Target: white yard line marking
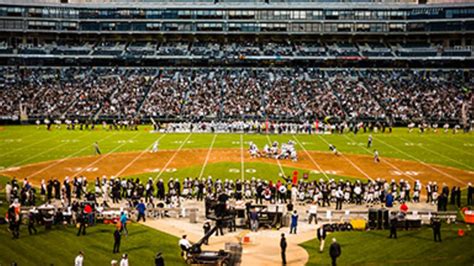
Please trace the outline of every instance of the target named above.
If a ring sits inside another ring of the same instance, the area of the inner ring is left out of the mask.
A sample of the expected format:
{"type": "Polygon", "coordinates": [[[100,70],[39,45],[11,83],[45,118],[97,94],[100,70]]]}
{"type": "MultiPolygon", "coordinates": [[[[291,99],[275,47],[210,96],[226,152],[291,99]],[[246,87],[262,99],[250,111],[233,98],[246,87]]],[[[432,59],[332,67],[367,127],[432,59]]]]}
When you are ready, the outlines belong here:
{"type": "MultiPolygon", "coordinates": [[[[420,148],[438,156],[443,158],[447,160],[449,160],[457,164],[465,167],[471,170],[473,170],[474,168],[468,165],[456,160],[444,155],[437,152],[431,150],[422,146],[417,146],[420,148]]],[[[409,143],[413,142],[405,138],[400,137],[396,137],[403,140],[409,143]]]]}
{"type": "MultiPolygon", "coordinates": [[[[281,175],[284,179],[286,177],[285,173],[279,160],[280,159],[276,159],[277,162],[280,169],[281,175]]],[[[271,147],[272,143],[270,139],[269,135],[266,136],[271,147]]]]}
{"type": "MultiPolygon", "coordinates": [[[[44,154],[46,154],[51,151],[59,148],[70,143],[64,142],[62,142],[64,143],[61,143],[40,153],[38,153],[34,155],[24,159],[16,163],[9,166],[10,167],[12,167],[20,165],[25,162],[43,155],[44,154]]],[[[89,133],[83,135],[77,138],[78,139],[80,139],[85,137],[91,134],[93,132],[89,132],[89,133]]]]}
{"type": "Polygon", "coordinates": [[[387,146],[407,156],[429,168],[447,177],[460,183],[465,185],[465,183],[459,179],[453,176],[426,163],[410,154],[407,153],[390,144],[387,143],[380,139],[377,140],[386,146],[387,146]]]}
{"type": "Polygon", "coordinates": [[[183,147],[187,142],[190,137],[191,137],[192,133],[190,133],[187,137],[182,143],[172,156],[165,165],[159,172],[155,177],[153,181],[153,183],[155,183],[157,179],[161,176],[166,169],[176,156],[183,147]]]}
{"type": "MultiPolygon", "coordinates": [[[[390,166],[393,169],[399,172],[404,176],[405,176],[413,181],[417,181],[414,178],[408,175],[403,171],[396,166],[386,160],[381,160],[381,162],[386,164],[390,166]]],[[[372,154],[372,153],[369,149],[364,146],[360,146],[370,154],[372,154]]],[[[355,141],[355,139],[349,138],[346,134],[342,135],[347,139],[351,141],[355,141]]]]}
{"type": "Polygon", "coordinates": [[[244,151],[243,144],[244,144],[243,140],[243,136],[244,135],[240,134],[240,138],[241,154],[241,180],[244,180],[245,176],[244,171],[244,151]]]}
{"type": "MultiPolygon", "coordinates": [[[[355,164],[352,160],[347,157],[342,153],[340,153],[342,157],[358,171],[367,178],[372,181],[374,180],[368,175],[368,174],[355,164]]],[[[331,144],[328,142],[322,137],[318,134],[316,135],[322,140],[329,146],[331,144]]]]}
{"type": "MultiPolygon", "coordinates": [[[[59,135],[54,135],[52,136],[30,144],[11,151],[6,153],[0,154],[0,157],[6,156],[12,153],[25,149],[30,147],[47,141],[58,136],[59,135]]],[[[60,135],[63,133],[59,134],[60,135]]]]}
{"type": "Polygon", "coordinates": [[[139,159],[147,152],[151,149],[156,141],[160,141],[162,138],[166,136],[166,134],[164,134],[162,135],[147,147],[141,152],[131,161],[126,165],[119,171],[113,176],[117,177],[119,176],[125,171],[134,163],[139,159]]]}
{"type": "MultiPolygon", "coordinates": [[[[61,163],[67,159],[79,154],[87,149],[89,149],[92,144],[87,144],[86,146],[79,150],[59,160],[52,164],[50,164],[47,166],[33,173],[26,177],[27,179],[36,175],[48,169],[61,163]]],[[[113,135],[115,135],[115,133],[113,134],[111,134],[99,140],[99,142],[103,141],[109,138],[113,135]]]]}
{"type": "Polygon", "coordinates": [[[459,152],[464,153],[470,155],[474,155],[474,153],[469,152],[468,150],[464,150],[447,144],[439,141],[435,141],[434,139],[430,138],[425,138],[428,140],[435,143],[440,144],[453,150],[459,152]]]}
{"type": "MultiPolygon", "coordinates": [[[[84,167],[79,171],[73,174],[72,176],[77,176],[92,166],[93,166],[100,161],[104,159],[117,150],[127,144],[131,144],[129,143],[122,143],[104,155],[99,157],[99,158],[94,161],[85,167],[84,167]]],[[[132,140],[136,138],[139,134],[139,132],[138,132],[130,139],[132,140]]]]}
{"type": "Polygon", "coordinates": [[[207,164],[212,150],[214,144],[217,136],[217,134],[214,134],[213,138],[211,143],[207,154],[205,159],[204,163],[200,172],[199,179],[203,178],[202,177],[207,164]]]}
{"type": "Polygon", "coordinates": [[[307,155],[312,162],[318,169],[318,171],[324,175],[328,181],[330,180],[327,174],[323,170],[320,166],[312,157],[307,150],[303,145],[297,138],[296,135],[293,135],[293,137],[295,140],[300,146],[307,155]]]}

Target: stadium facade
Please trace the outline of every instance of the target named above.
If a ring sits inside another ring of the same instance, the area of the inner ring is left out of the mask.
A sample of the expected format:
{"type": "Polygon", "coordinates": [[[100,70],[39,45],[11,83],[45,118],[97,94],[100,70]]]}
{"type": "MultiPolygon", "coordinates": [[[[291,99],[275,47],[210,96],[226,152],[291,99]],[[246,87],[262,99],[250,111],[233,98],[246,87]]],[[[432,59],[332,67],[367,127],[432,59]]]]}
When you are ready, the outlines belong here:
{"type": "Polygon", "coordinates": [[[120,1],[43,1],[24,1],[0,1],[1,58],[3,64],[54,64],[56,59],[74,56],[76,63],[81,63],[80,59],[93,60],[95,64],[131,64],[156,65],[185,64],[248,65],[276,63],[281,64],[304,64],[322,66],[393,66],[393,60],[402,65],[435,67],[439,65],[445,66],[466,67],[472,66],[472,52],[474,25],[474,3],[445,3],[421,4],[411,1],[398,2],[392,1],[260,1],[250,2],[228,1],[152,2],[120,1]],[[179,53],[156,54],[156,45],[173,42],[188,46],[188,50],[193,50],[193,46],[211,42],[236,44],[248,44],[250,52],[253,46],[270,42],[278,46],[298,45],[311,47],[311,53],[304,54],[267,52],[262,54],[247,52],[233,54],[226,56],[211,52],[207,54],[179,53]],[[108,45],[99,45],[100,40],[108,45]],[[148,47],[144,42],[151,42],[148,47]]]}
{"type": "Polygon", "coordinates": [[[335,117],[342,121],[381,121],[390,125],[424,121],[468,125],[472,119],[472,81],[474,26],[474,3],[451,1],[410,1],[329,0],[313,1],[272,0],[244,1],[233,0],[165,1],[24,0],[10,1],[0,0],[0,64],[3,69],[0,75],[0,84],[3,100],[0,104],[0,120],[14,122],[50,118],[90,120],[136,119],[191,120],[255,119],[259,120],[306,121],[335,117]]]}

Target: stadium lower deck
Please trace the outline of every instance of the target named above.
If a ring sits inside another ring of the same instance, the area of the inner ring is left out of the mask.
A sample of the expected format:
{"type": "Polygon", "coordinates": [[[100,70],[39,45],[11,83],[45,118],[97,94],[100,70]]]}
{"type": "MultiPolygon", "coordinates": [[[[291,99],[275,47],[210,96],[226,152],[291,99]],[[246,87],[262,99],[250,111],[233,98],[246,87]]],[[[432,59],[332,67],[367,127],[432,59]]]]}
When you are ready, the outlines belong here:
{"type": "Polygon", "coordinates": [[[333,116],[337,121],[368,122],[379,122],[389,125],[414,123],[445,124],[469,126],[469,120],[472,116],[472,80],[465,78],[466,71],[439,69],[435,70],[409,69],[340,69],[300,68],[197,68],[59,67],[2,67],[0,74],[0,117],[5,120],[28,119],[32,121],[45,118],[65,120],[114,120],[154,119],[171,121],[222,120],[269,120],[299,122],[321,120],[333,116]]]}

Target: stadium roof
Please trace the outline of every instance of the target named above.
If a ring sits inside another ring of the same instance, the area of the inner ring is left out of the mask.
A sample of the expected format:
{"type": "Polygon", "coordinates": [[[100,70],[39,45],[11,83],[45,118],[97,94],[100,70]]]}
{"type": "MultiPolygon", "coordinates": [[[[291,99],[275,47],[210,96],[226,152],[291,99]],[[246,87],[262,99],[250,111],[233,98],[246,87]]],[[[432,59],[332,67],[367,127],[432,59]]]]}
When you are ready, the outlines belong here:
{"type": "Polygon", "coordinates": [[[319,8],[334,8],[338,9],[355,8],[367,8],[371,9],[384,8],[403,8],[424,7],[466,6],[471,6],[474,2],[474,0],[0,0],[0,4],[5,4],[15,6],[42,6],[61,7],[84,8],[184,8],[182,7],[199,9],[206,8],[214,9],[219,8],[244,9],[262,8],[269,9],[277,9],[281,8],[290,9],[319,8]],[[419,1],[426,1],[426,4],[420,4],[419,1]]]}
{"type": "MultiPolygon", "coordinates": [[[[327,4],[358,4],[368,3],[391,4],[419,4],[419,0],[0,0],[0,3],[11,4],[69,4],[92,5],[125,4],[123,5],[138,4],[152,5],[155,4],[176,4],[183,3],[187,4],[191,3],[198,4],[213,4],[216,2],[224,4],[228,3],[231,4],[239,4],[243,5],[250,4],[265,4],[268,2],[272,4],[312,3],[327,4]]],[[[474,3],[474,0],[425,0],[426,4],[436,4],[459,3],[474,3]]]]}

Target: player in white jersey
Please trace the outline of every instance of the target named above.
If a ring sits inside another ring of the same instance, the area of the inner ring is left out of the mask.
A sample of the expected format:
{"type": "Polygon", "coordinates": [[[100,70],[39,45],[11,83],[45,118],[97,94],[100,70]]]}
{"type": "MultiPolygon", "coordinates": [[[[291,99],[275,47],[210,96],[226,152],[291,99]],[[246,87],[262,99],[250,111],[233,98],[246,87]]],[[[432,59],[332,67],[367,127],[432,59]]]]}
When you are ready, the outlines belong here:
{"type": "Polygon", "coordinates": [[[447,123],[445,123],[443,127],[444,131],[444,133],[448,133],[449,129],[449,124],[447,123]]]}
{"type": "Polygon", "coordinates": [[[159,146],[159,142],[157,139],[153,144],[151,152],[154,153],[158,152],[159,146]]]}
{"type": "Polygon", "coordinates": [[[379,163],[380,162],[379,155],[378,151],[376,150],[374,150],[374,162],[379,163]]]}

